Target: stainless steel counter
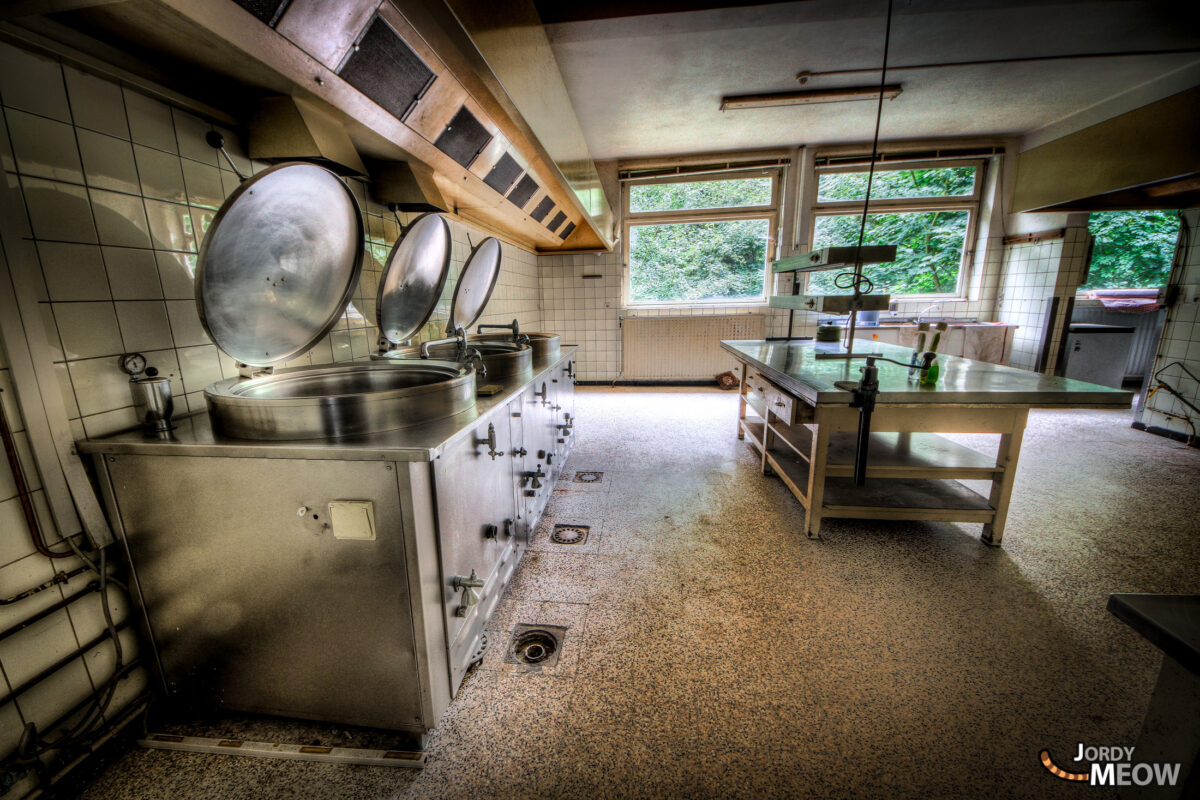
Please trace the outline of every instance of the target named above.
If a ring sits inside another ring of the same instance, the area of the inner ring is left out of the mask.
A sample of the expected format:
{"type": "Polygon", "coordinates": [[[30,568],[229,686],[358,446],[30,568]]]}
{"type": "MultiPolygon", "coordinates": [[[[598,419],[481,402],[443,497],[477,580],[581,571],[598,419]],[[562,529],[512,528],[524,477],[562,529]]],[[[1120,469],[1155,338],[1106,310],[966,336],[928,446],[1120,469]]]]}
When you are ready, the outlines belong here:
{"type": "MultiPolygon", "coordinates": [[[[939,355],[940,375],[936,386],[924,386],[909,378],[907,367],[881,361],[877,363],[880,387],[879,404],[1009,405],[1040,408],[1071,407],[1129,408],[1133,393],[1102,386],[959,357],[939,355]]],[[[721,342],[721,347],[758,368],[771,380],[812,404],[848,404],[851,393],[834,388],[835,381],[857,381],[864,361],[819,360],[814,357],[817,352],[846,352],[840,343],[817,342],[812,340],[784,341],[745,340],[721,342]]],[[[854,353],[878,352],[889,358],[908,363],[912,352],[910,348],[856,339],[854,353]]]]}
{"type": "Polygon", "coordinates": [[[177,427],[168,439],[148,438],[139,429],[96,439],[79,440],[76,445],[80,453],[180,455],[362,461],[431,461],[495,409],[512,401],[530,381],[541,381],[561,361],[574,355],[578,345],[564,345],[559,355],[534,362],[531,375],[510,378],[504,381],[489,381],[505,388],[494,396],[477,398],[474,408],[447,418],[416,427],[387,431],[364,436],[275,442],[224,437],[215,431],[208,413],[202,412],[174,419],[177,427]]]}

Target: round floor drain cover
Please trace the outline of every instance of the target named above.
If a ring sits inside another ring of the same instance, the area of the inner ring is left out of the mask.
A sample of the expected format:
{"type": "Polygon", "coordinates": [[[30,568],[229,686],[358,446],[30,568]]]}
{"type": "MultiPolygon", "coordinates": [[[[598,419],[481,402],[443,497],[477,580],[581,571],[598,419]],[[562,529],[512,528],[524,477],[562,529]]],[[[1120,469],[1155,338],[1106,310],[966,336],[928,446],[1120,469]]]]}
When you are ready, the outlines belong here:
{"type": "Polygon", "coordinates": [[[588,483],[600,481],[603,475],[603,472],[577,472],[575,476],[575,481],[578,482],[588,483]]]}
{"type": "Polygon", "coordinates": [[[586,541],[589,529],[587,526],[567,525],[556,525],[553,530],[550,537],[551,541],[558,544],[571,545],[581,544],[586,541]]]}
{"type": "Polygon", "coordinates": [[[540,664],[551,658],[557,650],[558,643],[553,635],[546,631],[540,630],[528,630],[514,638],[512,649],[512,654],[518,662],[526,664],[540,664]]]}

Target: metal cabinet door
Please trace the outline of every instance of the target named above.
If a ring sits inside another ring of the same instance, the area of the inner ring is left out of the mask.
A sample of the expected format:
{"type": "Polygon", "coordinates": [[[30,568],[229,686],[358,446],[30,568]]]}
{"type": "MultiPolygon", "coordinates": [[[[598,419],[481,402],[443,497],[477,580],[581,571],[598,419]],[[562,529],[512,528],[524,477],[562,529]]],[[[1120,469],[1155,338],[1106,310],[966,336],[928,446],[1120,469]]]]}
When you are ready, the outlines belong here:
{"type": "Polygon", "coordinates": [[[434,470],[444,590],[444,606],[453,664],[456,649],[464,647],[463,637],[483,627],[474,623],[489,616],[515,565],[515,501],[512,490],[511,438],[507,419],[497,414],[448,447],[435,462],[434,470]],[[479,603],[464,604],[465,590],[454,586],[455,578],[469,579],[473,574],[483,585],[475,589],[479,603]]]}
{"type": "Polygon", "coordinates": [[[547,400],[550,383],[546,380],[541,380],[526,389],[522,396],[522,425],[528,454],[525,458],[521,489],[526,505],[526,512],[531,532],[536,525],[553,489],[553,480],[550,469],[554,442],[550,435],[551,429],[550,414],[547,400]]]}
{"type": "Polygon", "coordinates": [[[510,452],[512,471],[512,486],[517,517],[515,528],[519,559],[521,551],[526,547],[532,534],[530,511],[533,505],[527,501],[525,494],[529,479],[527,473],[534,459],[526,445],[525,429],[526,397],[532,390],[526,389],[523,393],[511,402],[508,407],[508,413],[511,444],[510,452]]]}

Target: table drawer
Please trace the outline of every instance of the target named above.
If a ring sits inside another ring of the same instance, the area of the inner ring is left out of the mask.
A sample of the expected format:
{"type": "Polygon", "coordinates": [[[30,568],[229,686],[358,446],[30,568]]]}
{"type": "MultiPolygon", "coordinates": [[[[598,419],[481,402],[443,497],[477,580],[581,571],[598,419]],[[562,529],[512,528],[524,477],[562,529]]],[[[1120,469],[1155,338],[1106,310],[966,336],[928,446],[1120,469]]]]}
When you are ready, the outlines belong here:
{"type": "Polygon", "coordinates": [[[795,424],[797,403],[796,398],[769,383],[765,396],[768,410],[786,424],[790,425],[795,424]]]}

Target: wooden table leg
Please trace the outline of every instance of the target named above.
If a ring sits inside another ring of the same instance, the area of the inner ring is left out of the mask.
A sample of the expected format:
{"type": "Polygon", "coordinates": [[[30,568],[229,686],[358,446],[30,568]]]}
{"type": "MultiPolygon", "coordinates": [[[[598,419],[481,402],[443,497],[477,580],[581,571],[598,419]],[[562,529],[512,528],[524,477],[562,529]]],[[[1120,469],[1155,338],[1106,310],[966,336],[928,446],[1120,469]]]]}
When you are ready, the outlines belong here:
{"type": "Polygon", "coordinates": [[[811,539],[820,539],[819,531],[822,519],[821,510],[822,509],[826,462],[830,435],[829,425],[820,424],[819,417],[816,425],[815,423],[810,454],[809,477],[807,491],[808,504],[805,527],[806,535],[811,539]]]}
{"type": "Polygon", "coordinates": [[[746,381],[748,370],[748,364],[745,362],[740,362],[739,399],[739,407],[737,425],[737,438],[742,441],[745,436],[742,424],[746,416],[746,409],[747,405],[745,397],[746,387],[746,381]]]}
{"type": "Polygon", "coordinates": [[[1005,468],[999,479],[993,479],[988,503],[995,511],[993,522],[983,524],[981,539],[986,544],[997,547],[1001,545],[1015,478],[1019,455],[1029,410],[1023,409],[1014,413],[1013,429],[1009,432],[1002,434],[996,457],[996,464],[1005,468]]]}

